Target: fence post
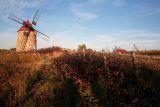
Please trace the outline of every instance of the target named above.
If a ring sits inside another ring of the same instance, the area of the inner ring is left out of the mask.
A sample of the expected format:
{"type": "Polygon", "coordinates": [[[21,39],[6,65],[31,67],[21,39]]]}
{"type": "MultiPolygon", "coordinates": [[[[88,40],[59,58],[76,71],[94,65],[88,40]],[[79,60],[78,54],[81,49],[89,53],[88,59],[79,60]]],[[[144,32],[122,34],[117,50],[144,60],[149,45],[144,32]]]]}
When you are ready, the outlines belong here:
{"type": "Polygon", "coordinates": [[[133,69],[134,73],[136,69],[135,68],[135,52],[131,51],[132,64],[133,69]]]}

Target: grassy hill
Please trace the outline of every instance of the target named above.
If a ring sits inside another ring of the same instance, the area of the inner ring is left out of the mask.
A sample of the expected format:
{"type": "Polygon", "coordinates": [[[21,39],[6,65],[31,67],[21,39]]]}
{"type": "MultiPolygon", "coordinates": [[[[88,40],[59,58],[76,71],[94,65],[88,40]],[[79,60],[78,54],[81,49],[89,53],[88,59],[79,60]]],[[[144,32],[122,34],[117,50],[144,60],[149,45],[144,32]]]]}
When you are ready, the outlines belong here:
{"type": "Polygon", "coordinates": [[[84,52],[80,51],[71,51],[64,50],[60,48],[49,48],[36,51],[38,52],[17,53],[13,51],[6,51],[0,52],[0,106],[7,107],[9,106],[14,107],[80,107],[137,107],[146,106],[153,107],[160,106],[160,60],[156,59],[146,58],[141,58],[139,57],[134,59],[134,64],[132,57],[128,56],[121,55],[113,53],[102,53],[90,50],[84,52]]]}

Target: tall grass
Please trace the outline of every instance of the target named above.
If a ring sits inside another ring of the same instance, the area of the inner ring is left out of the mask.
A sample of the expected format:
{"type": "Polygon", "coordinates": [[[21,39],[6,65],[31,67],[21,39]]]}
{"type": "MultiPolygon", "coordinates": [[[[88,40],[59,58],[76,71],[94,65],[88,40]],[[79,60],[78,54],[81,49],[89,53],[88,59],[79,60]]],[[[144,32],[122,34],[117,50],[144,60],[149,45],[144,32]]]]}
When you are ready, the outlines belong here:
{"type": "Polygon", "coordinates": [[[144,59],[139,57],[135,59],[135,65],[136,69],[133,70],[131,57],[112,53],[104,53],[96,52],[91,50],[82,52],[80,51],[67,52],[59,48],[54,49],[50,48],[46,49],[40,50],[36,52],[20,53],[16,53],[12,51],[0,52],[0,106],[7,107],[62,107],[107,107],[105,106],[114,107],[120,107],[118,106],[127,107],[155,106],[160,106],[160,87],[159,83],[160,79],[160,61],[156,59],[152,59],[148,58],[144,59]]]}

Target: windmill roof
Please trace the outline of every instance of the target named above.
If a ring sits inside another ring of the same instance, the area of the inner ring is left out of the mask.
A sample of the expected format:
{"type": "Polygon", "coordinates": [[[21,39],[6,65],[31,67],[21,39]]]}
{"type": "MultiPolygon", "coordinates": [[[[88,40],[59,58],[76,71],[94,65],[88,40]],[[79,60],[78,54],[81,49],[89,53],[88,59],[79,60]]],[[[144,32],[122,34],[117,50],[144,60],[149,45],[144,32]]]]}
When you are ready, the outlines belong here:
{"type": "Polygon", "coordinates": [[[127,51],[128,50],[122,49],[118,49],[114,52],[126,53],[127,51]]]}
{"type": "Polygon", "coordinates": [[[18,32],[21,31],[29,31],[29,28],[24,26],[22,26],[18,31],[18,32]]]}
{"type": "Polygon", "coordinates": [[[23,31],[29,31],[29,27],[23,26],[16,32],[23,31]]]}

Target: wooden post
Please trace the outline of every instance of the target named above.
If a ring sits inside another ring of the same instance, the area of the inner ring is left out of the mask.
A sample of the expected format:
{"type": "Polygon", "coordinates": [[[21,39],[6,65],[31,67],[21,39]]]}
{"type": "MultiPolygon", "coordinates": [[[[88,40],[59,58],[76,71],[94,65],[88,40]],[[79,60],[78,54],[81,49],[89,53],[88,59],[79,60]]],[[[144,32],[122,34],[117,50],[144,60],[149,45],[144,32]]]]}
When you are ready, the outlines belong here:
{"type": "MultiPolygon", "coordinates": [[[[35,39],[35,51],[37,51],[37,39],[35,39]]],[[[36,35],[35,34],[35,36],[36,36],[36,35]]]]}
{"type": "Polygon", "coordinates": [[[136,69],[135,68],[135,52],[131,51],[132,64],[133,69],[134,73],[136,69]]]}

